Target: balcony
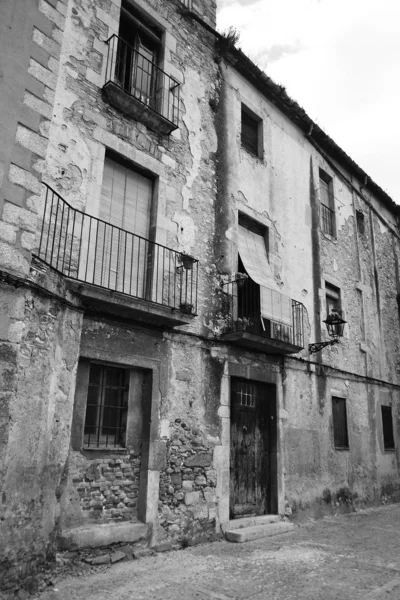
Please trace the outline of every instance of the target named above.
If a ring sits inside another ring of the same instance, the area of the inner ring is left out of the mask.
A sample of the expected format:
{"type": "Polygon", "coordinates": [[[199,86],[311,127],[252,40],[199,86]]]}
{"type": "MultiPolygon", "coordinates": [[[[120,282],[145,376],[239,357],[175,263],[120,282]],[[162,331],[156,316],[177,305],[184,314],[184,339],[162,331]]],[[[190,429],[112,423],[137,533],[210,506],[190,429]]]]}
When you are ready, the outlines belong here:
{"type": "Polygon", "coordinates": [[[88,309],[105,311],[126,319],[136,319],[157,325],[176,325],[189,323],[197,310],[198,261],[191,257],[112,225],[73,208],[52,189],[46,185],[45,206],[40,238],[38,257],[41,261],[69,279],[71,289],[80,295],[84,306],[88,309]]]}
{"type": "Polygon", "coordinates": [[[304,348],[304,305],[273,290],[262,288],[249,278],[243,281],[234,281],[224,286],[224,299],[227,316],[227,324],[225,332],[222,336],[223,341],[231,342],[255,350],[272,354],[280,354],[284,355],[297,353],[304,348]],[[260,301],[263,294],[264,302],[260,301]]]}
{"type": "Polygon", "coordinates": [[[107,42],[108,48],[105,84],[102,89],[103,97],[112,105],[129,116],[143,123],[154,132],[168,135],[178,127],[179,119],[179,106],[180,84],[172,77],[160,69],[157,65],[117,36],[113,34],[107,42]]]}

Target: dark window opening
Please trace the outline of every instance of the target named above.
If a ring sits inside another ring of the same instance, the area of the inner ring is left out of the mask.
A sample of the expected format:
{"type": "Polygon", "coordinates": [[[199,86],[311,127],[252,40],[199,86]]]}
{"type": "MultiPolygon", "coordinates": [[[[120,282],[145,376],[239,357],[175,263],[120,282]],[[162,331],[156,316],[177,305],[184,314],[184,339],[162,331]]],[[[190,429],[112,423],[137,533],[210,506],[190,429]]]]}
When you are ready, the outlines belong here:
{"type": "Polygon", "coordinates": [[[328,317],[331,313],[336,313],[342,317],[341,298],[340,289],[333,285],[325,282],[326,306],[326,316],[328,317]]]}
{"type": "Polygon", "coordinates": [[[365,218],[364,214],[361,210],[357,210],[356,212],[357,228],[360,234],[363,235],[365,232],[365,218]]]}
{"type": "Polygon", "coordinates": [[[319,186],[321,206],[321,223],[322,231],[330,236],[335,237],[335,211],[333,189],[333,181],[331,177],[321,169],[319,169],[319,186]]]}
{"type": "Polygon", "coordinates": [[[119,38],[116,62],[116,77],[122,87],[132,95],[148,106],[155,108],[157,97],[157,71],[156,67],[160,52],[162,32],[150,22],[140,13],[136,11],[128,0],[123,0],[121,8],[121,15],[119,29],[119,38]]]}
{"type": "Polygon", "coordinates": [[[238,222],[239,226],[263,238],[266,251],[269,252],[269,232],[268,228],[264,225],[242,213],[239,213],[239,217],[238,222]]]}
{"type": "Polygon", "coordinates": [[[248,109],[245,109],[242,104],[241,121],[241,146],[257,157],[261,157],[260,144],[260,126],[261,120],[256,118],[249,113],[248,109]]]}
{"type": "Polygon", "coordinates": [[[84,446],[89,447],[124,447],[126,440],[126,430],[128,399],[128,382],[129,370],[96,364],[90,364],[90,370],[84,433],[84,446]]]}
{"type": "Polygon", "coordinates": [[[384,445],[384,450],[390,450],[395,449],[393,430],[392,408],[389,406],[381,406],[382,422],[383,433],[384,445]]]}
{"type": "Polygon", "coordinates": [[[349,449],[348,431],[347,422],[346,405],[346,401],[344,398],[332,397],[332,410],[333,428],[334,444],[335,448],[349,449]]]}

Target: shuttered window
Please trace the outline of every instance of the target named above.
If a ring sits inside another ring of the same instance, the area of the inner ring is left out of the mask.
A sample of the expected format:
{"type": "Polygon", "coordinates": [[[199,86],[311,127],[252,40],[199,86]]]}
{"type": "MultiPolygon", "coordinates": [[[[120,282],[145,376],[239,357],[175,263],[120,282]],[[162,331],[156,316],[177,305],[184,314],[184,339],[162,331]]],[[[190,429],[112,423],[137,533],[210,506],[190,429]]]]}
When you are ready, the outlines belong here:
{"type": "Polygon", "coordinates": [[[104,168],[99,217],[106,224],[100,224],[96,239],[92,241],[96,246],[96,260],[94,278],[95,284],[139,297],[145,297],[147,262],[149,247],[148,239],[149,235],[150,217],[152,194],[152,180],[125,165],[106,156],[104,168]]]}
{"type": "Polygon", "coordinates": [[[346,405],[346,401],[344,398],[332,397],[332,410],[333,428],[334,444],[335,448],[349,449],[348,431],[347,422],[346,405]]]}
{"type": "Polygon", "coordinates": [[[256,156],[260,156],[259,147],[259,126],[260,120],[257,120],[250,115],[247,110],[242,107],[241,118],[241,145],[247,150],[256,156]]]}
{"type": "Polygon", "coordinates": [[[384,445],[384,450],[390,450],[395,449],[393,430],[392,409],[390,406],[381,406],[382,422],[383,433],[384,445]]]}

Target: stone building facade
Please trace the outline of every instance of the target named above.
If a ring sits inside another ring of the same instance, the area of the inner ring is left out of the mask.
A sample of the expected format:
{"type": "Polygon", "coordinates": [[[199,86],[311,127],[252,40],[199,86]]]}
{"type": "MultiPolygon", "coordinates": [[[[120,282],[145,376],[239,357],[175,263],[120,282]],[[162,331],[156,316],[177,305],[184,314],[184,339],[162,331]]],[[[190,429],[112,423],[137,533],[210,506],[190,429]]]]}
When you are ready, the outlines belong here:
{"type": "Polygon", "coordinates": [[[399,491],[399,237],[397,205],[264,74],[215,29],[216,3],[209,0],[9,0],[0,10],[0,49],[6,46],[13,58],[0,67],[9,86],[2,86],[0,181],[1,406],[0,411],[1,534],[0,571],[4,588],[11,590],[19,580],[35,589],[34,575],[58,550],[90,547],[167,548],[219,537],[222,525],[241,515],[315,516],[350,506],[397,499],[399,491]],[[327,339],[324,320],[333,309],[346,321],[342,342],[310,355],[309,344],[327,339]]]}

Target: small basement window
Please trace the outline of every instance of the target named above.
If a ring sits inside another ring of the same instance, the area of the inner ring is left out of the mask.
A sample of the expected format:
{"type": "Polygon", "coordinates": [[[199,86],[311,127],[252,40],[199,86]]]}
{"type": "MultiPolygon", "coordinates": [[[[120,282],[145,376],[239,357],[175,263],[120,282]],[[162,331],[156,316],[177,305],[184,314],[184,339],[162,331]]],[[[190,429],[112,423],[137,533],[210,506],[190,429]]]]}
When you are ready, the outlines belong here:
{"type": "Polygon", "coordinates": [[[241,145],[249,152],[261,159],[263,154],[262,141],[262,120],[246,107],[242,103],[241,118],[241,145]]]}
{"type": "Polygon", "coordinates": [[[333,427],[334,447],[337,449],[349,449],[348,430],[347,423],[346,402],[346,398],[332,397],[332,413],[333,427]]]}
{"type": "Polygon", "coordinates": [[[382,422],[383,433],[384,445],[384,450],[391,450],[395,449],[393,430],[392,408],[389,406],[381,406],[382,422]]]}

